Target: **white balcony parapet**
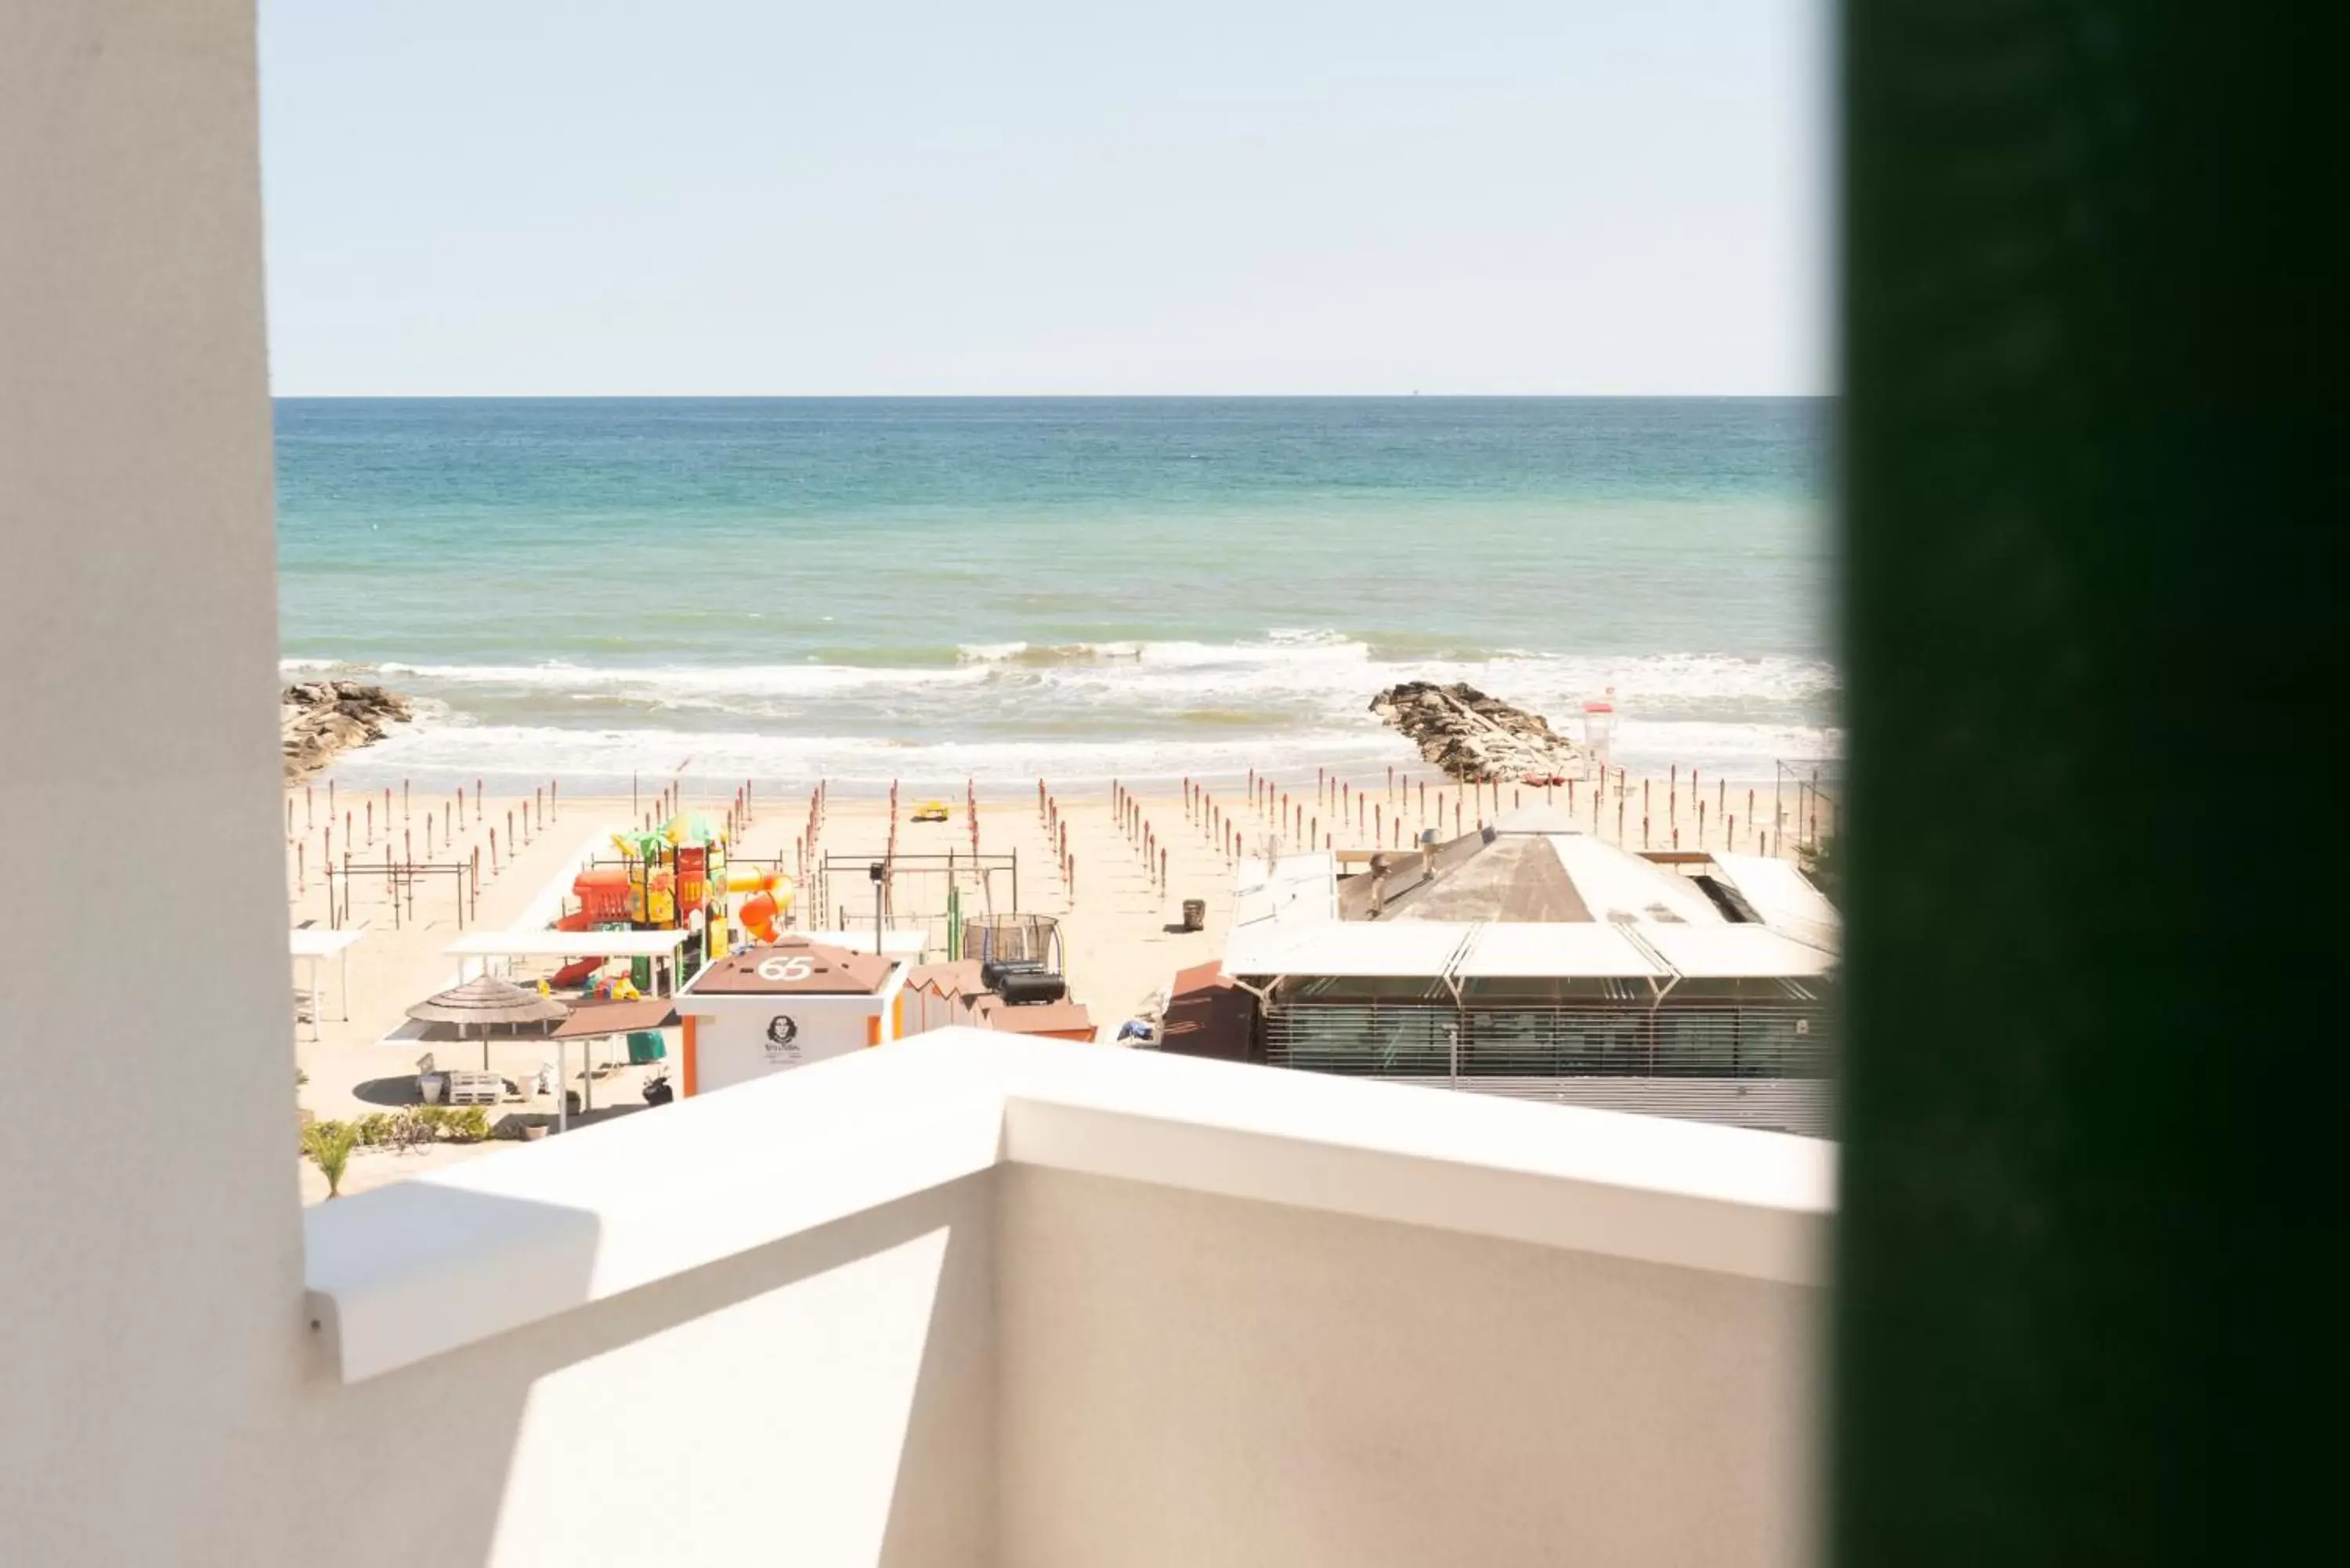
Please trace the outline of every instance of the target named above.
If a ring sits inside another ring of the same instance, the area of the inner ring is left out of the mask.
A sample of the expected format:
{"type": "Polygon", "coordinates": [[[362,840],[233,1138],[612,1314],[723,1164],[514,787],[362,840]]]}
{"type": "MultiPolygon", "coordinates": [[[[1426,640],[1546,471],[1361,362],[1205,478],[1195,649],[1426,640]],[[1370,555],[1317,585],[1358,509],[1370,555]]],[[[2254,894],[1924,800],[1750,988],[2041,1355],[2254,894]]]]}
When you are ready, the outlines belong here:
{"type": "Polygon", "coordinates": [[[1824,1283],[1834,1194],[1835,1147],[1817,1140],[970,1030],[948,1030],[687,1101],[310,1210],[306,1217],[310,1314],[345,1382],[368,1378],[1010,1162],[1106,1176],[1214,1194],[1781,1282],[1824,1283]]]}

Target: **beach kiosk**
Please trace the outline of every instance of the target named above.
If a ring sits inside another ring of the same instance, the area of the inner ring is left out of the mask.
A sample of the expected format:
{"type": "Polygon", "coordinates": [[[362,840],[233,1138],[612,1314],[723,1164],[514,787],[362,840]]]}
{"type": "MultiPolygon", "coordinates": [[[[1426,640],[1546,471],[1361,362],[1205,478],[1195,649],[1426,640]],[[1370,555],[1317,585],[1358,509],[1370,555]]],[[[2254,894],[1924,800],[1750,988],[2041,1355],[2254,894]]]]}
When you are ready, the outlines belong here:
{"type": "Polygon", "coordinates": [[[903,1023],[902,997],[910,967],[904,961],[787,936],[775,945],[738,950],[702,970],[673,1001],[682,1029],[677,1090],[681,1096],[691,1096],[899,1039],[903,1023]]]}
{"type": "Polygon", "coordinates": [[[442,950],[460,961],[461,977],[492,972],[493,961],[508,969],[518,960],[537,960],[591,966],[622,959],[650,961],[650,994],[668,994],[674,987],[681,965],[680,952],[692,933],[681,928],[598,931],[546,929],[467,932],[448,944],[442,950]]]}

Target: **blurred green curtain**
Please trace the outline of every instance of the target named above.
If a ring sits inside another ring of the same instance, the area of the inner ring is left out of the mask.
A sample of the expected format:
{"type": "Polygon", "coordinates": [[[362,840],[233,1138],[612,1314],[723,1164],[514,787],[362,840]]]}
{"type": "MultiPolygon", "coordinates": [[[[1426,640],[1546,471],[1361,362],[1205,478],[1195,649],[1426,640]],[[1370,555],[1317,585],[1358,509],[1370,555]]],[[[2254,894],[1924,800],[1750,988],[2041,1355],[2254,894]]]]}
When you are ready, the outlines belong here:
{"type": "Polygon", "coordinates": [[[2274,4],[1854,3],[1842,12],[1842,521],[1851,802],[1846,828],[1847,1041],[1828,1540],[1843,1567],[2286,1563],[2342,1552],[2331,1503],[2345,1317],[2331,1277],[2345,1249],[2345,1040],[2339,1010],[2341,771],[2320,750],[2342,721],[2343,334],[2341,7],[2274,4]]]}

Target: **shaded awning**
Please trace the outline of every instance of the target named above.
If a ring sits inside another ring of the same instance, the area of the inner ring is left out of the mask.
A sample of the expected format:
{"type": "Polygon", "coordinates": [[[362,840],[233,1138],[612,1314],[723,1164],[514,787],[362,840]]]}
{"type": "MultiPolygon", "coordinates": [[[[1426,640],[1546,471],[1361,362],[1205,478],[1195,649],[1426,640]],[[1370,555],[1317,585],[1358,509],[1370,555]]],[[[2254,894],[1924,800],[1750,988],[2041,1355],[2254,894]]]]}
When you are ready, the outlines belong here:
{"type": "Polygon", "coordinates": [[[572,1006],[570,1016],[550,1033],[553,1038],[563,1040],[596,1037],[662,1028],[677,1023],[679,1014],[669,999],[650,999],[638,1001],[583,1002],[572,1006]]]}

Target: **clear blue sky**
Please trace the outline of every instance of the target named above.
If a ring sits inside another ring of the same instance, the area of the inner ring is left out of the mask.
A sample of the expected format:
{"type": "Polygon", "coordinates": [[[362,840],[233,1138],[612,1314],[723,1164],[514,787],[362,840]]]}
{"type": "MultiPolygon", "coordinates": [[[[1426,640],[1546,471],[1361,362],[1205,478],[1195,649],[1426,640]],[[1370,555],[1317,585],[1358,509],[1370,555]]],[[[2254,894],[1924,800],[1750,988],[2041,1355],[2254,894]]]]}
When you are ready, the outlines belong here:
{"type": "Polygon", "coordinates": [[[1142,6],[1101,0],[885,0],[861,5],[739,0],[261,0],[264,138],[274,379],[281,394],[1783,393],[1827,389],[1827,47],[1819,0],[1200,0],[1142,6]]]}

